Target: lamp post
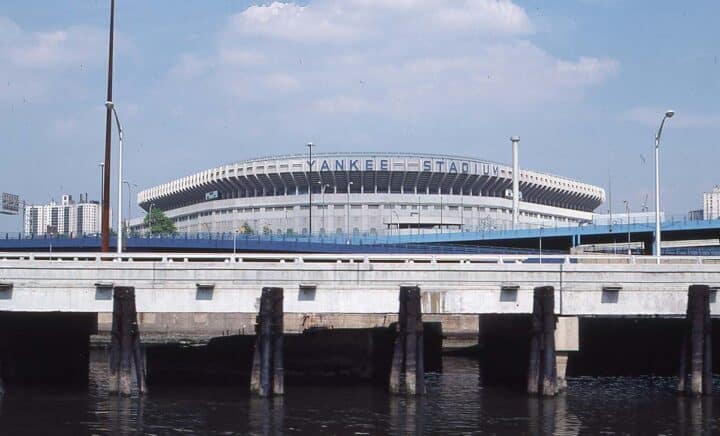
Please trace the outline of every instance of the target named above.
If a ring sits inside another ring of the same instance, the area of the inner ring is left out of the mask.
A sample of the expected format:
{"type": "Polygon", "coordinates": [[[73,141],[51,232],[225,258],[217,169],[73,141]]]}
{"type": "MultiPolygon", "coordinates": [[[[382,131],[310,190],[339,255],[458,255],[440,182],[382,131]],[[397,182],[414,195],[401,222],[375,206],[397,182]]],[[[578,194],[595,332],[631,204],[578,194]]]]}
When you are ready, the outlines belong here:
{"type": "MultiPolygon", "coordinates": [[[[106,118],[105,139],[103,185],[102,199],[101,228],[101,252],[109,252],[110,214],[109,204],[110,200],[110,184],[111,146],[112,112],[111,107],[106,105],[106,118]]],[[[107,87],[107,92],[106,101],[111,102],[112,98],[113,66],[114,25],[115,0],[111,0],[110,11],[109,39],[108,60],[107,87]]]]}
{"type": "Polygon", "coordinates": [[[152,210],[154,206],[154,203],[151,203],[148,212],[148,227],[149,235],[152,236],[152,229],[153,221],[152,210]]]}
{"type": "Polygon", "coordinates": [[[623,201],[626,210],[628,231],[627,233],[628,255],[631,255],[631,240],[630,219],[630,215],[629,202],[626,200],[623,201]]]}
{"type": "Polygon", "coordinates": [[[329,184],[323,184],[321,188],[322,198],[322,205],[323,211],[322,220],[323,230],[326,234],[327,233],[326,226],[326,214],[327,204],[325,203],[325,199],[324,197],[326,188],[332,186],[329,184]]]}
{"type": "Polygon", "coordinates": [[[347,227],[346,225],[347,231],[347,235],[346,244],[350,244],[350,213],[351,209],[350,198],[350,187],[355,183],[351,181],[349,181],[347,185],[347,213],[346,217],[347,221],[347,227]]]}
{"type": "Polygon", "coordinates": [[[666,110],[655,138],[655,201],[656,205],[655,218],[655,236],[654,253],[657,257],[657,263],[660,263],[661,253],[661,240],[660,217],[660,205],[659,182],[659,148],[660,140],[664,124],[666,120],[674,116],[675,112],[672,110],[666,110]]]}
{"type": "Polygon", "coordinates": [[[100,167],[100,208],[102,211],[103,201],[104,179],[104,168],[105,164],[102,162],[97,165],[100,167]]]}
{"type": "Polygon", "coordinates": [[[512,216],[512,224],[514,229],[518,228],[519,216],[519,160],[518,162],[519,144],[520,138],[517,136],[510,137],[512,144],[513,177],[512,181],[513,185],[512,216]]]}
{"type": "Polygon", "coordinates": [[[400,231],[400,221],[398,213],[393,208],[391,211],[391,221],[390,236],[392,236],[392,230],[393,224],[392,220],[393,214],[395,215],[397,222],[397,233],[398,237],[400,234],[399,229],[400,231]]]}
{"type": "Polygon", "coordinates": [[[315,145],[311,142],[306,144],[308,148],[309,157],[308,161],[309,169],[308,183],[309,199],[309,236],[313,235],[312,234],[312,168],[313,164],[312,159],[312,149],[315,145]]]}
{"type": "Polygon", "coordinates": [[[126,180],[122,182],[127,186],[128,190],[128,204],[126,221],[127,223],[126,228],[130,229],[129,228],[129,221],[131,218],[131,186],[133,187],[137,187],[137,185],[136,184],[132,184],[128,181],[126,180]]]}
{"type": "Polygon", "coordinates": [[[122,221],[122,174],[123,152],[123,130],[116,110],[113,102],[108,100],[105,104],[107,109],[114,115],[119,136],[118,160],[118,202],[117,221],[118,225],[117,246],[117,253],[122,254],[122,240],[123,236],[122,221]]]}

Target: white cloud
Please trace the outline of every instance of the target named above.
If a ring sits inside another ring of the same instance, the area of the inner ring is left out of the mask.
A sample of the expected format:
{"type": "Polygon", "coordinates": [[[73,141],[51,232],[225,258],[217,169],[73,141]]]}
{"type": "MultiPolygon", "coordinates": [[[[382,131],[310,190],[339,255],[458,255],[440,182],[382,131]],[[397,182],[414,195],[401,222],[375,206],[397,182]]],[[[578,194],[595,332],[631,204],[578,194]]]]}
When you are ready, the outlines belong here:
{"type": "MultiPolygon", "coordinates": [[[[380,113],[391,116],[458,110],[460,105],[505,106],[525,110],[547,102],[577,100],[591,87],[600,85],[619,71],[618,61],[603,57],[582,56],[576,59],[557,58],[531,41],[535,27],[523,8],[507,0],[317,0],[304,5],[277,2],[251,7],[231,16],[219,33],[217,46],[211,55],[184,55],[174,70],[207,73],[206,85],[195,84],[207,97],[208,88],[252,102],[277,103],[278,111],[308,110],[320,113],[380,113]]],[[[199,74],[184,76],[194,80],[199,74]]]]}
{"type": "Polygon", "coordinates": [[[0,80],[5,86],[4,92],[0,93],[0,99],[9,100],[20,98],[26,99],[44,97],[53,94],[67,96],[68,87],[76,87],[81,84],[62,74],[67,71],[81,74],[92,68],[101,67],[106,53],[107,35],[98,29],[89,27],[75,26],[43,32],[27,31],[9,19],[0,16],[0,80]]]}

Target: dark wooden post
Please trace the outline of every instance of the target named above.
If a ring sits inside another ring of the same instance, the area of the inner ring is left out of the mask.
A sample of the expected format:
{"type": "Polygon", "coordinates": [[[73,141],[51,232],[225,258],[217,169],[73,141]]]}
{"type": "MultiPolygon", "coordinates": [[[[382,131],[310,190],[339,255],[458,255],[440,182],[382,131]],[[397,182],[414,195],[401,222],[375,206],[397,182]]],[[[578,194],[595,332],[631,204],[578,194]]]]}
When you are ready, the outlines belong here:
{"type": "Polygon", "coordinates": [[[421,395],[425,393],[424,376],[424,340],[422,320],[421,296],[419,286],[401,286],[399,296],[399,314],[397,326],[397,335],[395,341],[389,383],[389,389],[391,393],[400,394],[404,392],[409,395],[421,395]]]}
{"type": "Polygon", "coordinates": [[[139,327],[137,321],[137,316],[134,287],[115,287],[113,291],[113,313],[111,337],[109,392],[114,393],[118,392],[122,395],[130,395],[132,387],[132,368],[135,367],[137,388],[140,395],[148,391],[145,378],[145,357],[141,348],[139,327]]]}
{"type": "Polygon", "coordinates": [[[542,287],[543,309],[543,332],[544,336],[543,343],[543,395],[548,396],[554,396],[557,392],[557,373],[556,358],[555,339],[556,319],[554,313],[554,288],[551,286],[542,287]]]}
{"type": "Polygon", "coordinates": [[[253,359],[250,388],[252,393],[262,396],[283,395],[284,391],[283,346],[283,288],[264,287],[262,291],[259,311],[256,327],[257,337],[253,359]]]}
{"type": "Polygon", "coordinates": [[[689,287],[686,320],[683,337],[678,384],[677,390],[682,393],[686,392],[695,395],[710,395],[712,391],[712,339],[710,309],[710,288],[706,285],[693,285],[689,287]],[[690,373],[688,382],[688,368],[690,373]]]}
{"type": "Polygon", "coordinates": [[[554,289],[551,285],[534,288],[531,341],[528,374],[528,393],[533,394],[540,393],[545,396],[554,396],[558,393],[555,341],[556,318],[554,314],[554,289]]]}
{"type": "Polygon", "coordinates": [[[529,394],[538,394],[540,383],[540,366],[542,331],[542,302],[541,295],[538,289],[535,289],[533,295],[533,302],[532,325],[529,362],[528,377],[528,385],[527,389],[529,394]]]}

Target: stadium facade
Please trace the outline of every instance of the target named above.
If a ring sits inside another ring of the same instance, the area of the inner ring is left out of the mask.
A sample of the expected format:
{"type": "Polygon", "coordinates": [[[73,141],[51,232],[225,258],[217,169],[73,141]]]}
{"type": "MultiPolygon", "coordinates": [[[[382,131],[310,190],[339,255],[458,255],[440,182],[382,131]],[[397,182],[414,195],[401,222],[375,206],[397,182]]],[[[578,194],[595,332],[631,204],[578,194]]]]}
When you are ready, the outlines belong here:
{"type": "MultiPolygon", "coordinates": [[[[512,225],[512,167],[474,158],[446,155],[405,153],[320,153],[309,160],[307,155],[278,156],[247,160],[210,169],[138,192],[138,204],[146,211],[159,207],[174,221],[179,232],[230,232],[248,228],[258,233],[287,234],[389,234],[452,230],[509,229],[512,225]],[[312,206],[312,231],[309,225],[312,206]]],[[[602,188],[562,177],[521,169],[519,183],[520,194],[519,213],[520,227],[576,225],[592,221],[594,211],[606,198],[602,188]]],[[[134,230],[143,231],[142,221],[138,219],[131,223],[134,230]]]]}

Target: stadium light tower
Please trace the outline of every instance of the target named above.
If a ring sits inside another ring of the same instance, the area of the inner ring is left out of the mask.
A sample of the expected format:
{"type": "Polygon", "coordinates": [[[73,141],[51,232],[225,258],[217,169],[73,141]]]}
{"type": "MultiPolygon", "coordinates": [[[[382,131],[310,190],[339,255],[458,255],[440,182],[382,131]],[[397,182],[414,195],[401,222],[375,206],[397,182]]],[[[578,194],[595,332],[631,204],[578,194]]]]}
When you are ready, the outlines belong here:
{"type": "Polygon", "coordinates": [[[123,130],[113,102],[108,100],[105,104],[108,110],[112,111],[114,115],[119,136],[118,161],[118,195],[117,193],[118,200],[117,221],[118,225],[117,236],[117,253],[122,254],[122,240],[123,236],[122,219],[122,173],[123,151],[123,130]]]}
{"type": "Polygon", "coordinates": [[[660,205],[659,182],[659,148],[660,140],[665,121],[674,116],[676,111],[668,109],[665,113],[655,138],[655,204],[656,208],[655,215],[655,234],[654,253],[657,257],[657,263],[660,263],[661,253],[661,240],[660,217],[660,205]]]}

